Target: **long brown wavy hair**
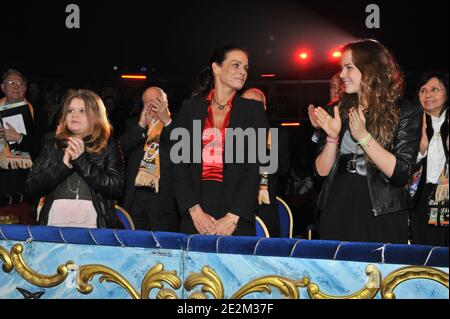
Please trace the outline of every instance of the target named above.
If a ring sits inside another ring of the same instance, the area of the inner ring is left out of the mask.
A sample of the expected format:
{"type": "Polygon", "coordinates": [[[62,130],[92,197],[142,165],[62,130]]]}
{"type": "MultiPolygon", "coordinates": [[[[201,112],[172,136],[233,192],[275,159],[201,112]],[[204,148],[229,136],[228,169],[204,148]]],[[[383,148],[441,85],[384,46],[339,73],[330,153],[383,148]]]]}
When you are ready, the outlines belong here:
{"type": "Polygon", "coordinates": [[[108,120],[107,113],[104,103],[98,95],[91,91],[81,89],[83,90],[73,90],[69,91],[62,107],[61,115],[57,131],[56,138],[62,140],[74,135],[68,128],[67,123],[67,116],[71,102],[74,98],[81,99],[84,103],[89,123],[90,130],[88,134],[84,139],[86,150],[89,153],[97,154],[101,152],[106,148],[111,132],[112,128],[108,120]]]}
{"type": "Polygon", "coordinates": [[[362,105],[366,108],[367,129],[380,145],[385,146],[389,146],[393,141],[395,130],[398,124],[400,115],[400,111],[398,103],[404,92],[404,76],[393,56],[383,45],[374,40],[363,40],[358,42],[348,44],[344,47],[342,52],[350,50],[352,54],[352,61],[362,74],[360,94],[343,94],[339,105],[341,117],[347,121],[350,108],[362,105]]]}

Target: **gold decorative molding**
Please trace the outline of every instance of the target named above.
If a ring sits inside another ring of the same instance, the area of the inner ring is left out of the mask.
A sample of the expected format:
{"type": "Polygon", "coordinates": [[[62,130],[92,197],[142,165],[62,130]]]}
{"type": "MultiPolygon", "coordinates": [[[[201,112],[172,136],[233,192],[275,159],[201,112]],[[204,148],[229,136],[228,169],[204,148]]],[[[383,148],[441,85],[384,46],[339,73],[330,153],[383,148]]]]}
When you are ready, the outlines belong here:
{"type": "Polygon", "coordinates": [[[365,270],[366,274],[369,279],[365,286],[360,290],[350,295],[344,296],[332,296],[321,292],[319,286],[313,283],[307,283],[307,292],[311,299],[372,299],[376,296],[380,289],[381,274],[378,268],[374,265],[368,265],[365,270]]]}
{"type": "Polygon", "coordinates": [[[286,298],[291,299],[298,299],[300,298],[298,287],[305,287],[308,282],[307,278],[304,278],[298,281],[295,281],[284,277],[278,276],[265,276],[252,281],[244,286],[235,293],[230,299],[241,299],[248,294],[257,292],[261,293],[265,292],[271,295],[272,291],[271,286],[277,288],[286,298]]]}
{"type": "Polygon", "coordinates": [[[164,282],[168,284],[175,289],[179,289],[181,286],[181,279],[177,275],[177,271],[165,271],[163,264],[157,264],[146,274],[142,282],[141,291],[141,298],[148,299],[151,290],[156,288],[160,289],[157,299],[178,299],[177,295],[173,290],[163,289],[163,284],[164,282]]]}
{"type": "Polygon", "coordinates": [[[381,294],[383,299],[396,299],[394,292],[393,292],[397,286],[406,281],[414,279],[425,279],[434,281],[440,283],[449,289],[449,275],[444,272],[434,268],[422,266],[413,266],[411,267],[404,267],[390,273],[383,281],[381,285],[381,294]]]}
{"type": "MultiPolygon", "coordinates": [[[[105,281],[120,285],[133,299],[149,299],[152,289],[159,289],[156,295],[156,299],[179,299],[176,291],[182,287],[182,281],[175,270],[166,271],[163,264],[157,264],[148,271],[142,280],[140,293],[117,271],[102,265],[85,265],[78,267],[70,260],[64,265],[58,266],[56,274],[51,276],[43,275],[31,269],[24,260],[22,255],[24,248],[21,244],[16,244],[9,251],[0,245],[0,258],[4,272],[9,273],[15,269],[20,276],[28,282],[38,287],[51,288],[59,285],[66,280],[69,270],[78,269],[77,289],[80,293],[89,294],[93,292],[93,287],[90,283],[98,274],[100,284],[105,281]],[[165,284],[169,285],[173,289],[164,288],[165,284]]],[[[449,275],[439,269],[421,266],[414,266],[404,267],[392,272],[383,280],[380,270],[374,265],[368,264],[365,270],[368,280],[362,289],[350,295],[344,296],[333,296],[322,292],[317,284],[313,283],[306,277],[296,280],[274,275],[257,278],[246,284],[231,296],[231,299],[241,299],[251,293],[266,293],[271,294],[274,288],[287,298],[296,299],[300,298],[299,288],[306,288],[309,297],[313,299],[374,299],[380,291],[382,299],[396,299],[394,292],[397,286],[408,280],[421,279],[431,280],[439,283],[449,289],[449,275]]],[[[208,299],[209,294],[216,299],[223,299],[225,295],[225,289],[220,277],[214,269],[204,266],[200,273],[190,273],[188,277],[184,282],[184,289],[189,292],[197,286],[201,286],[201,291],[193,291],[187,298],[192,299],[208,299]]]]}
{"type": "Polygon", "coordinates": [[[0,216],[0,225],[8,225],[19,224],[20,221],[18,217],[13,215],[8,215],[4,216],[0,216]]]}
{"type": "Polygon", "coordinates": [[[114,283],[126,290],[129,295],[134,299],[140,299],[138,292],[134,288],[124,277],[114,270],[108,267],[101,265],[96,265],[88,265],[80,266],[80,272],[81,284],[77,284],[77,290],[83,294],[89,294],[93,291],[93,287],[88,282],[92,281],[96,275],[100,275],[99,282],[102,283],[106,280],[108,282],[114,283]]]}
{"type": "Polygon", "coordinates": [[[195,292],[190,295],[189,295],[188,299],[194,299],[201,300],[208,299],[208,297],[205,293],[199,292],[195,292]]]}
{"type": "Polygon", "coordinates": [[[165,271],[163,264],[158,264],[151,269],[145,276],[142,282],[141,294],[120,274],[111,268],[101,265],[85,265],[78,267],[70,260],[64,265],[60,265],[57,269],[57,274],[50,276],[40,274],[29,267],[24,260],[22,255],[24,248],[21,244],[15,244],[9,253],[4,247],[0,246],[0,258],[3,264],[3,271],[8,273],[15,269],[20,276],[28,282],[38,287],[49,288],[57,286],[64,282],[68,276],[69,270],[78,270],[77,290],[83,294],[89,294],[93,292],[93,287],[89,282],[93,280],[95,276],[100,275],[99,282],[102,283],[105,281],[117,284],[121,287],[134,299],[149,298],[149,294],[152,289],[159,288],[160,290],[157,294],[156,299],[177,299],[178,297],[174,290],[163,288],[163,282],[168,284],[173,288],[178,290],[181,286],[181,280],[177,275],[177,271],[165,271]]]}
{"type": "MultiPolygon", "coordinates": [[[[190,291],[197,286],[201,285],[202,287],[201,292],[205,294],[209,293],[216,299],[224,299],[224,288],[222,282],[220,278],[214,270],[206,266],[201,269],[202,270],[201,274],[195,273],[191,273],[185,281],[184,286],[185,290],[190,291]]],[[[201,296],[197,293],[190,296],[196,297],[201,296]]]]}
{"type": "Polygon", "coordinates": [[[2,262],[3,263],[2,268],[4,272],[9,273],[14,269],[14,266],[10,257],[8,250],[7,251],[4,247],[0,246],[0,259],[2,262]]]}
{"type": "MultiPolygon", "coordinates": [[[[157,293],[156,298],[157,299],[170,299],[174,300],[175,299],[179,299],[178,296],[174,290],[170,289],[163,288],[157,293]]],[[[145,299],[147,299],[146,297],[145,299]]]]}
{"type": "Polygon", "coordinates": [[[65,265],[60,265],[57,269],[57,274],[49,276],[40,274],[32,270],[25,262],[22,255],[23,250],[23,246],[20,244],[15,244],[12,248],[10,254],[11,260],[13,264],[15,269],[20,276],[28,282],[34,285],[39,287],[48,288],[57,286],[66,280],[68,273],[68,267],[72,267],[73,263],[72,261],[68,261],[65,265]]]}

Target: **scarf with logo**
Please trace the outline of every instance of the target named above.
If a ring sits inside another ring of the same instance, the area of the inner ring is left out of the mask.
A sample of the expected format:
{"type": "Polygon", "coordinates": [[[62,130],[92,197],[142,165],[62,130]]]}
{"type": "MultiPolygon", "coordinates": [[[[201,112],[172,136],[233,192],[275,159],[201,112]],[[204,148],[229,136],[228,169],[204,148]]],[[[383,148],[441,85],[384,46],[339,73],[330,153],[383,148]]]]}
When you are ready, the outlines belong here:
{"type": "Polygon", "coordinates": [[[140,164],[139,170],[135,182],[135,186],[140,187],[149,187],[154,188],[156,193],[160,192],[159,191],[160,167],[160,137],[162,130],[164,126],[161,121],[157,120],[149,125],[146,142],[144,148],[144,156],[140,164]]]}

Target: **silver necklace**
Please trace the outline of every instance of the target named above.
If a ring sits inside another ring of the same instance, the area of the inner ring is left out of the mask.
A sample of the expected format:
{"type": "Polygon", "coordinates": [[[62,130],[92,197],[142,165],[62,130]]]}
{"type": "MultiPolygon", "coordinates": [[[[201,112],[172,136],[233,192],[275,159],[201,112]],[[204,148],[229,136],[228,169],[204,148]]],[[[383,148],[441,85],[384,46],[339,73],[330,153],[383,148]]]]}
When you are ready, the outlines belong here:
{"type": "Polygon", "coordinates": [[[76,190],[72,190],[70,183],[70,175],[67,180],[68,188],[68,189],[71,193],[76,194],[76,200],[79,200],[79,192],[81,180],[81,176],[78,181],[76,190]]]}
{"type": "Polygon", "coordinates": [[[216,100],[214,96],[212,98],[214,103],[215,103],[220,110],[224,110],[224,109],[226,106],[226,104],[221,104],[216,100]]]}

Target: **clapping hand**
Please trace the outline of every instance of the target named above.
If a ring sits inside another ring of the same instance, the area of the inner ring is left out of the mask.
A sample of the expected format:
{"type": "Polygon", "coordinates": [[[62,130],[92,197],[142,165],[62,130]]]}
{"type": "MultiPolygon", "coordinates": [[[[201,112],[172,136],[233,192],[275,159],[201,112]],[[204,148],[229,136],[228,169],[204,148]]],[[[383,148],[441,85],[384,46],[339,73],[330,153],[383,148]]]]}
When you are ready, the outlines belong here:
{"type": "Polygon", "coordinates": [[[342,126],[342,122],[340,116],[338,106],[334,106],[334,117],[330,116],[322,107],[314,108],[314,115],[316,116],[318,125],[324,130],[329,137],[334,138],[338,137],[342,126]]]}
{"type": "Polygon", "coordinates": [[[358,142],[362,140],[367,137],[368,133],[366,129],[366,119],[364,115],[363,108],[364,107],[360,106],[356,109],[357,108],[353,108],[350,110],[349,117],[349,126],[351,134],[358,142]]]}
{"type": "Polygon", "coordinates": [[[85,145],[83,140],[77,137],[69,137],[68,140],[68,146],[66,150],[69,154],[72,161],[78,159],[85,151],[85,145]]]}
{"type": "MultiPolygon", "coordinates": [[[[429,144],[429,142],[427,134],[427,129],[426,122],[424,122],[422,128],[422,134],[421,138],[419,152],[423,155],[427,152],[429,144]]],[[[447,140],[447,149],[448,147],[448,138],[447,140]]]]}
{"type": "Polygon", "coordinates": [[[311,104],[310,104],[308,108],[308,114],[311,124],[315,129],[319,129],[320,127],[320,126],[317,120],[318,120],[316,115],[315,114],[314,109],[315,111],[315,106],[311,104]]]}

